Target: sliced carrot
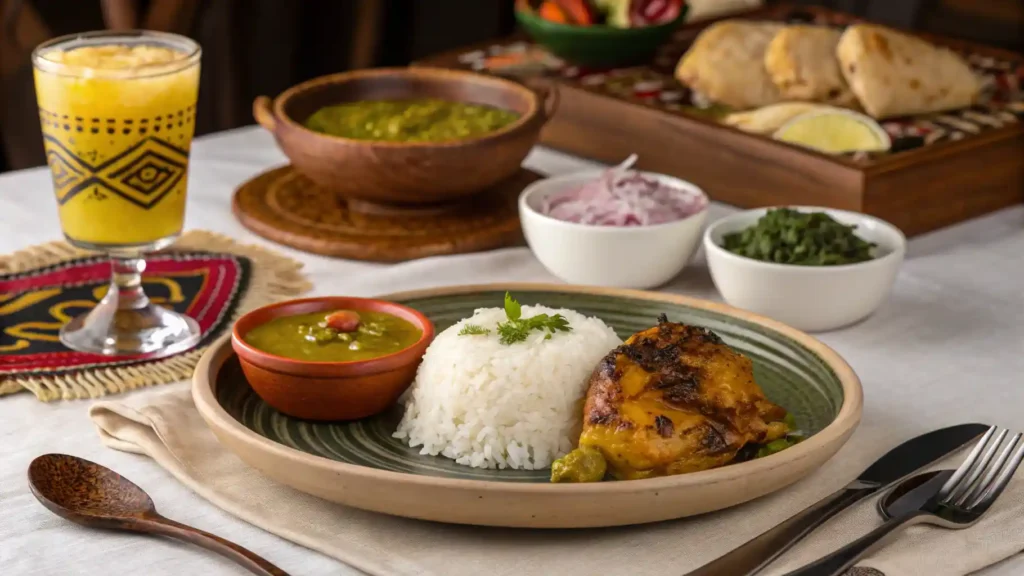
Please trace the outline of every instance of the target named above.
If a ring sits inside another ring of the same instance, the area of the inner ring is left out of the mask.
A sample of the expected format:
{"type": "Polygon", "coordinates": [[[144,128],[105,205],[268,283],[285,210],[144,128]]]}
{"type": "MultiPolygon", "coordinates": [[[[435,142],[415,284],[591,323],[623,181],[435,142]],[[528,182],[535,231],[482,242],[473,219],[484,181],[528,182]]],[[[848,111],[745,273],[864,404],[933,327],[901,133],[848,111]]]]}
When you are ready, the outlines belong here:
{"type": "Polygon", "coordinates": [[[497,55],[486,58],[485,62],[488,69],[492,69],[507,66],[516,65],[524,62],[526,58],[524,54],[508,54],[506,55],[497,55]]]}
{"type": "Polygon", "coordinates": [[[541,18],[552,22],[561,23],[568,23],[568,19],[565,13],[559,5],[553,1],[549,0],[542,4],[538,13],[541,18]]]}
{"type": "Polygon", "coordinates": [[[596,20],[594,11],[586,0],[557,0],[558,4],[566,14],[570,23],[581,25],[593,25],[596,20]]]}

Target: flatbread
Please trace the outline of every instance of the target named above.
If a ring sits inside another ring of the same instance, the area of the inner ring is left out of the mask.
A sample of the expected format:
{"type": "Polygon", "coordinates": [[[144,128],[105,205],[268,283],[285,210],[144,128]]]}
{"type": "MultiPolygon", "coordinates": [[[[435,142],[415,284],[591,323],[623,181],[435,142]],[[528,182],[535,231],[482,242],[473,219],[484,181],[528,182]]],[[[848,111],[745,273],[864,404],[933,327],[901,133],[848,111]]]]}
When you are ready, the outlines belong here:
{"type": "Polygon", "coordinates": [[[784,99],[819,102],[848,106],[857,102],[842,73],[836,54],[836,48],[843,31],[823,26],[795,25],[785,28],[777,33],[767,47],[764,60],[766,71],[784,99]]]}
{"type": "Polygon", "coordinates": [[[764,54],[768,44],[784,26],[780,23],[727,20],[712,25],[702,31],[691,47],[680,60],[675,71],[676,78],[692,89],[715,102],[738,109],[756,108],[779,102],[782,98],[764,67],[764,54]]]}
{"type": "Polygon", "coordinates": [[[836,52],[844,77],[866,112],[877,119],[934,112],[969,107],[976,101],[980,90],[980,83],[964,59],[949,49],[935,46],[923,40],[881,26],[869,25],[856,25],[848,28],[841,37],[836,52]]]}
{"type": "Polygon", "coordinates": [[[827,105],[804,102],[785,102],[771,105],[754,110],[729,114],[722,120],[724,124],[735,127],[746,132],[761,134],[773,134],[790,120],[805,113],[834,108],[827,105]]]}

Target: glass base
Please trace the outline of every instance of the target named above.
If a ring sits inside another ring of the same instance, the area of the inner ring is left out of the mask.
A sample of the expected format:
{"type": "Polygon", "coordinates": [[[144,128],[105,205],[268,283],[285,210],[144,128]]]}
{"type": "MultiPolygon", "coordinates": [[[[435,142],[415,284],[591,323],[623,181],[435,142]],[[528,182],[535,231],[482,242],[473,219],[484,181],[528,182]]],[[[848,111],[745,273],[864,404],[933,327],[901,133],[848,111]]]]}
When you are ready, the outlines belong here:
{"type": "Polygon", "coordinates": [[[86,314],[73,319],[60,330],[60,341],[69,348],[81,352],[105,355],[146,355],[150,358],[159,358],[183,352],[193,347],[199,342],[201,335],[200,327],[194,319],[150,303],[139,309],[118,309],[116,299],[112,304],[105,298],[93,310],[86,314]]]}
{"type": "Polygon", "coordinates": [[[147,265],[142,254],[171,245],[177,235],[146,244],[98,245],[68,239],[78,247],[104,252],[111,256],[112,276],[110,287],[100,302],[87,314],[75,318],[62,327],[59,334],[60,340],[66,347],[81,352],[111,356],[144,356],[148,359],[160,358],[186,351],[200,343],[201,331],[197,322],[190,317],[153,304],[144,292],[142,275],[147,265]]]}

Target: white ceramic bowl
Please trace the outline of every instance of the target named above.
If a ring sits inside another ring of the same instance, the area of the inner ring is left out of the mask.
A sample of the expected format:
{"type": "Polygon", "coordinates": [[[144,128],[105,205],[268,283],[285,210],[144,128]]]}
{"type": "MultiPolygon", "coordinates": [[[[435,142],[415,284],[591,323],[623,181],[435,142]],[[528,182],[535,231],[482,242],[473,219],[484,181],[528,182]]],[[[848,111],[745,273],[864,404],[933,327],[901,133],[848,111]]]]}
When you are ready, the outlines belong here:
{"type": "Polygon", "coordinates": [[[825,208],[796,206],[792,208],[802,211],[824,211],[840,223],[857,225],[855,233],[865,240],[876,243],[875,259],[857,264],[834,266],[801,266],[763,262],[734,254],[721,247],[726,234],[739,231],[753,224],[766,213],[767,208],[746,211],[729,216],[711,224],[705,232],[703,242],[712,278],[722,297],[731,305],[773,318],[801,330],[817,332],[841,328],[866,318],[880,306],[890,291],[906,252],[906,238],[898,228],[880,219],[859,213],[825,208]]]}
{"type": "MultiPolygon", "coordinates": [[[[598,178],[605,170],[591,170],[537,181],[525,189],[519,197],[519,210],[522,228],[528,244],[539,261],[553,274],[564,281],[573,284],[623,288],[645,289],[663,285],[680,273],[692,257],[699,243],[702,228],[707,216],[707,208],[682,220],[649,226],[619,227],[587,225],[562,221],[540,213],[543,200],[549,196],[598,178]]],[[[640,172],[665,184],[706,196],[700,188],[688,182],[669,176],[647,172],[640,172]]]]}

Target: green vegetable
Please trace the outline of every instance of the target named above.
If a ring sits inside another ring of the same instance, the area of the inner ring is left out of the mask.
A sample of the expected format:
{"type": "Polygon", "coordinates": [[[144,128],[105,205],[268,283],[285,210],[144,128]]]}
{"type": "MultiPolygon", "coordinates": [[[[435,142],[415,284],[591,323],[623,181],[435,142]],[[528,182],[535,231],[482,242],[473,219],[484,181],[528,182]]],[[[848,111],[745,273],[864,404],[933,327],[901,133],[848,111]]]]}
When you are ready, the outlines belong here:
{"type": "Polygon", "coordinates": [[[795,419],[791,413],[787,413],[783,420],[789,430],[785,437],[777,439],[766,444],[759,446],[755,457],[759,458],[780,452],[801,442],[805,436],[803,432],[797,429],[797,424],[795,419]]]}
{"type": "Polygon", "coordinates": [[[521,306],[507,291],[504,300],[504,306],[507,318],[510,320],[519,320],[521,317],[521,306]]]}
{"type": "Polygon", "coordinates": [[[790,447],[796,443],[787,438],[780,438],[760,447],[757,454],[757,458],[761,458],[773,454],[780,452],[790,447]]]}
{"type": "Polygon", "coordinates": [[[607,461],[601,451],[597,448],[589,446],[580,446],[552,463],[550,482],[555,483],[566,483],[599,482],[604,478],[607,471],[607,461]]]}
{"type": "Polygon", "coordinates": [[[595,4],[600,10],[606,14],[606,23],[610,26],[620,28],[629,28],[631,23],[629,14],[630,0],[595,0],[595,4]]]}
{"type": "Polygon", "coordinates": [[[324,328],[311,335],[314,341],[318,343],[325,343],[329,342],[333,340],[337,337],[338,333],[336,329],[330,328],[324,328]]]}
{"type": "Polygon", "coordinates": [[[458,334],[458,335],[462,336],[469,335],[487,335],[491,333],[491,330],[482,327],[477,325],[471,324],[465,324],[458,334]]]}
{"type": "MultiPolygon", "coordinates": [[[[506,291],[504,306],[507,320],[498,324],[496,328],[500,338],[500,344],[509,345],[526,340],[530,332],[535,330],[546,331],[545,339],[550,339],[552,334],[559,331],[568,332],[572,329],[568,321],[560,313],[553,316],[546,314],[540,314],[527,318],[522,318],[522,309],[520,304],[506,291]]],[[[491,330],[478,325],[465,324],[459,332],[459,336],[474,335],[490,335],[491,330]]]]}
{"type": "Polygon", "coordinates": [[[791,412],[787,412],[783,420],[783,421],[791,431],[796,430],[797,428],[797,424],[795,418],[791,412]]]}
{"type": "Polygon", "coordinates": [[[520,304],[512,298],[510,294],[506,293],[504,302],[507,321],[497,324],[497,330],[502,344],[509,345],[526,340],[530,332],[534,330],[548,330],[547,338],[557,331],[567,332],[572,330],[569,322],[560,314],[550,316],[546,314],[541,314],[528,318],[521,318],[522,313],[520,304]]]}
{"type": "Polygon", "coordinates": [[[785,264],[809,266],[823,266],[852,264],[873,259],[872,250],[876,245],[860,238],[852,231],[857,227],[842,224],[823,212],[805,213],[787,208],[771,209],[753,225],[739,232],[724,235],[723,247],[730,252],[757,260],[785,264]]]}

